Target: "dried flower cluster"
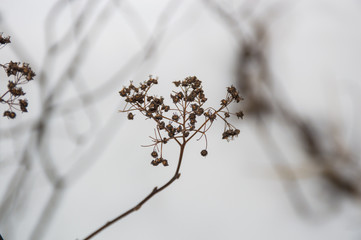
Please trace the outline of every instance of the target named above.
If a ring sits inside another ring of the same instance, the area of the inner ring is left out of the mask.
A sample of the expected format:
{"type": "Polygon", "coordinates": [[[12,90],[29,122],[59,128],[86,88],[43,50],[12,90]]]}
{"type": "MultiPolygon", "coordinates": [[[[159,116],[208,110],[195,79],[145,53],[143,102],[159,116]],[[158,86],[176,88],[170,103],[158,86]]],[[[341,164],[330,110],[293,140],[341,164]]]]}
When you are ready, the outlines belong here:
{"type": "MultiPolygon", "coordinates": [[[[9,80],[7,85],[7,89],[0,97],[0,103],[8,105],[8,110],[4,111],[3,116],[12,119],[16,117],[15,109],[22,112],[27,112],[28,102],[25,98],[22,98],[25,94],[21,86],[27,83],[33,79],[35,75],[28,63],[22,63],[14,62],[10,61],[10,63],[4,64],[0,64],[1,67],[3,67],[8,77],[13,76],[13,80],[9,80]]],[[[10,37],[4,37],[0,33],[0,47],[2,47],[9,43],[10,43],[10,37]]]]}
{"type": "Polygon", "coordinates": [[[225,98],[220,101],[220,105],[219,109],[203,106],[208,101],[202,88],[202,82],[194,76],[188,77],[181,81],[177,81],[173,82],[177,90],[171,92],[170,97],[173,103],[172,106],[166,104],[163,97],[158,97],[150,94],[149,91],[154,85],[158,84],[158,79],[150,76],[148,80],[142,83],[137,88],[131,81],[129,86],[122,89],[119,93],[121,97],[125,98],[126,105],[120,112],[128,113],[128,120],[133,120],[135,116],[134,112],[139,112],[149,119],[155,120],[156,125],[154,132],[156,136],[152,137],[153,143],[147,147],[153,147],[151,154],[152,159],[151,164],[155,166],[159,165],[168,166],[168,160],[163,157],[163,146],[173,139],[180,147],[178,163],[174,174],[166,183],[159,187],[155,187],[146,197],[137,204],[117,217],[103,225],[87,236],[84,240],[89,240],[102,231],[131,213],[138,210],[148,201],[154,196],[169,186],[175,181],[180,178],[180,169],[186,144],[196,135],[200,135],[199,140],[204,136],[206,147],[199,153],[203,156],[208,156],[207,145],[207,138],[206,133],[217,118],[223,120],[225,124],[224,130],[222,138],[228,140],[232,139],[241,132],[228,122],[228,118],[233,115],[243,119],[243,112],[234,113],[230,113],[228,106],[233,102],[239,102],[242,100],[234,86],[227,88],[227,93],[225,98]]]}
{"type": "Polygon", "coordinates": [[[211,107],[205,107],[204,104],[208,101],[202,88],[202,82],[194,76],[188,77],[181,81],[177,81],[173,82],[177,90],[171,92],[170,97],[173,103],[172,107],[166,104],[163,97],[154,96],[149,94],[150,88],[158,83],[158,79],[150,76],[148,80],[142,83],[137,87],[131,82],[129,86],[122,89],[119,93],[121,97],[125,98],[126,106],[120,112],[128,113],[128,119],[133,120],[135,116],[134,112],[138,111],[146,117],[155,120],[156,126],[154,132],[156,136],[152,137],[153,144],[146,147],[153,147],[151,164],[155,166],[159,165],[168,166],[168,160],[163,157],[163,145],[168,143],[168,141],[173,140],[177,142],[180,146],[186,143],[198,133],[201,139],[204,135],[206,145],[205,149],[201,151],[201,156],[207,156],[207,138],[206,133],[217,118],[223,120],[225,124],[224,131],[222,135],[222,139],[231,140],[241,132],[228,122],[228,118],[233,115],[239,118],[243,118],[243,112],[231,113],[228,108],[229,104],[243,100],[236,89],[232,86],[227,88],[227,93],[225,98],[220,101],[220,106],[218,109],[211,107]]]}

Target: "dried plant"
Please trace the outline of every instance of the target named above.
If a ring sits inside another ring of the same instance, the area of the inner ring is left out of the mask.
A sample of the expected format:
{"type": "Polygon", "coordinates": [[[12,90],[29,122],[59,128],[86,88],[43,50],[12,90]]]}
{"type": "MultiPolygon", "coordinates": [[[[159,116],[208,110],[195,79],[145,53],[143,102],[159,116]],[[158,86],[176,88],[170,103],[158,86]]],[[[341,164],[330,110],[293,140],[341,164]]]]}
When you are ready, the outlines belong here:
{"type": "MultiPolygon", "coordinates": [[[[21,97],[25,95],[25,93],[20,85],[23,85],[34,79],[35,74],[27,63],[23,63],[15,62],[10,61],[9,63],[5,64],[0,64],[1,67],[3,67],[8,77],[13,76],[13,80],[8,82],[7,89],[0,97],[0,103],[8,105],[8,110],[4,111],[3,116],[12,119],[16,117],[15,109],[22,112],[27,112],[28,103],[27,99],[21,97]]],[[[0,49],[6,45],[11,42],[9,37],[4,37],[0,33],[0,49]]]]}
{"type": "Polygon", "coordinates": [[[125,98],[126,106],[119,112],[126,113],[129,120],[133,120],[135,116],[134,112],[139,112],[147,118],[155,120],[156,126],[154,130],[155,136],[151,138],[153,143],[144,147],[153,147],[152,151],[150,155],[154,158],[150,163],[154,166],[162,165],[167,167],[169,164],[168,160],[164,158],[163,151],[164,145],[173,140],[179,145],[179,157],[176,170],[172,178],[160,187],[156,187],[141,201],[135,206],[116,218],[108,222],[84,239],[86,240],[90,239],[98,233],[129,214],[141,208],[144,203],[145,203],[155,195],[167,187],[180,177],[180,169],[186,144],[195,136],[204,137],[206,147],[199,153],[203,156],[207,156],[207,132],[217,118],[224,122],[224,131],[222,135],[222,139],[230,140],[239,135],[240,131],[227,120],[233,115],[242,119],[243,117],[243,112],[231,113],[227,107],[233,102],[239,102],[243,99],[234,86],[228,87],[226,97],[220,101],[220,107],[216,108],[203,106],[208,101],[202,88],[202,82],[194,76],[188,77],[181,81],[177,81],[173,82],[178,90],[171,93],[170,96],[173,102],[173,106],[167,105],[162,97],[153,96],[149,94],[149,90],[158,83],[158,79],[150,76],[148,80],[142,83],[137,87],[130,83],[129,87],[124,87],[119,93],[121,97],[125,98]]]}

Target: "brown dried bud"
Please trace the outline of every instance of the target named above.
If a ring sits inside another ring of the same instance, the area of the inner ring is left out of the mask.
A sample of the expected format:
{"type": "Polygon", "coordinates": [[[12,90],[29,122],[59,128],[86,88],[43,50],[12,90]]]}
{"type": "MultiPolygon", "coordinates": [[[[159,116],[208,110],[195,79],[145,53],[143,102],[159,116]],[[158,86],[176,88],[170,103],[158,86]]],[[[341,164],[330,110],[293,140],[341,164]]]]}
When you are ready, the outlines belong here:
{"type": "Polygon", "coordinates": [[[8,86],[7,86],[9,90],[10,90],[16,87],[16,84],[14,82],[10,81],[9,80],[8,86]]]}
{"type": "Polygon", "coordinates": [[[203,108],[199,108],[196,112],[196,115],[199,116],[203,114],[204,110],[203,108]]]}
{"type": "Polygon", "coordinates": [[[5,117],[7,117],[13,119],[16,117],[16,113],[11,111],[5,111],[3,115],[5,117]]]}
{"type": "Polygon", "coordinates": [[[132,90],[135,90],[137,88],[131,83],[133,82],[131,82],[128,88],[132,90]]]}
{"type": "Polygon", "coordinates": [[[125,97],[127,94],[124,88],[120,91],[119,92],[119,93],[121,97],[125,97]]]}
{"type": "Polygon", "coordinates": [[[190,93],[191,94],[187,96],[186,99],[187,101],[192,102],[194,101],[197,95],[195,91],[193,91],[190,93]]]}
{"type": "Polygon", "coordinates": [[[196,104],[192,104],[191,107],[192,107],[192,111],[196,112],[199,108],[200,107],[196,104]]]}
{"type": "Polygon", "coordinates": [[[160,122],[158,125],[160,130],[165,129],[165,122],[161,121],[163,122],[160,122]]]}
{"type": "Polygon", "coordinates": [[[9,117],[10,113],[10,111],[4,111],[3,116],[6,117],[4,116],[9,117]]]}
{"type": "Polygon", "coordinates": [[[180,131],[181,133],[183,129],[181,125],[179,125],[176,129],[176,130],[179,134],[180,131]]]}
{"type": "Polygon", "coordinates": [[[143,92],[144,91],[147,89],[147,85],[145,84],[141,84],[140,88],[143,92]]]}
{"type": "Polygon", "coordinates": [[[208,153],[207,150],[206,151],[205,149],[201,151],[201,155],[203,156],[207,156],[208,153]]]}
{"type": "Polygon", "coordinates": [[[162,105],[162,108],[160,108],[166,112],[168,112],[170,109],[170,107],[166,105],[162,105]]]}
{"type": "Polygon", "coordinates": [[[213,122],[216,118],[216,114],[210,114],[212,115],[208,115],[210,116],[208,117],[211,122],[213,122]]]}
{"type": "Polygon", "coordinates": [[[128,113],[128,120],[133,120],[134,118],[134,117],[133,113],[128,113]]]}
{"type": "Polygon", "coordinates": [[[201,102],[203,103],[207,101],[207,98],[203,97],[202,99],[201,97],[201,102]]]}
{"type": "Polygon", "coordinates": [[[10,112],[9,118],[10,117],[12,119],[14,119],[16,117],[16,113],[14,112],[10,112]]]}
{"type": "Polygon", "coordinates": [[[179,116],[176,114],[175,114],[172,116],[172,120],[177,121],[179,120],[179,116]]]}
{"type": "Polygon", "coordinates": [[[154,103],[158,105],[159,105],[163,104],[164,98],[162,97],[160,98],[154,98],[154,103]]]}
{"type": "Polygon", "coordinates": [[[146,117],[152,118],[153,116],[151,112],[146,112],[146,117]]]}
{"type": "Polygon", "coordinates": [[[10,39],[9,35],[8,37],[3,37],[1,33],[0,35],[0,44],[6,44],[11,42],[10,39]]]}
{"type": "Polygon", "coordinates": [[[156,114],[154,117],[154,119],[158,120],[162,120],[163,118],[163,116],[159,114],[156,114]]]}
{"type": "Polygon", "coordinates": [[[36,76],[36,75],[29,67],[29,71],[27,75],[26,74],[26,79],[29,81],[34,79],[32,78],[36,76]]]}
{"type": "Polygon", "coordinates": [[[224,132],[223,131],[222,138],[223,139],[225,139],[230,140],[227,138],[231,137],[233,140],[234,136],[238,136],[240,132],[240,130],[238,129],[229,129],[227,130],[224,132]]]}
{"type": "Polygon", "coordinates": [[[173,131],[169,131],[168,134],[169,137],[172,138],[173,138],[175,134],[174,133],[173,131]]]}
{"type": "Polygon", "coordinates": [[[13,87],[15,88],[9,89],[9,90],[12,95],[16,96],[20,96],[25,95],[25,94],[22,89],[21,87],[17,88],[13,87]]]}
{"type": "Polygon", "coordinates": [[[181,84],[183,87],[187,87],[189,85],[186,80],[183,80],[181,83],[181,84]]]}
{"type": "Polygon", "coordinates": [[[159,158],[156,159],[151,161],[151,164],[154,166],[160,165],[158,164],[161,162],[159,158]]]}
{"type": "Polygon", "coordinates": [[[158,153],[155,151],[154,150],[151,154],[152,157],[154,158],[158,157],[158,153]]]}
{"type": "Polygon", "coordinates": [[[237,118],[239,119],[239,118],[243,119],[244,115],[243,111],[240,111],[236,113],[237,118]]]}
{"type": "Polygon", "coordinates": [[[163,159],[162,162],[163,166],[169,166],[168,163],[169,162],[165,159],[163,159]]]}
{"type": "Polygon", "coordinates": [[[180,99],[183,99],[184,95],[182,92],[178,92],[176,96],[180,99]]]}
{"type": "Polygon", "coordinates": [[[158,84],[158,80],[154,78],[152,80],[151,78],[152,84],[158,84]]]}
{"type": "Polygon", "coordinates": [[[22,112],[27,112],[27,109],[28,103],[26,99],[22,100],[24,99],[19,99],[19,104],[22,112]]]}
{"type": "Polygon", "coordinates": [[[195,125],[197,121],[194,119],[190,119],[190,123],[191,125],[195,125]]]}
{"type": "Polygon", "coordinates": [[[157,109],[158,106],[153,102],[152,101],[148,108],[148,111],[154,113],[157,109]]]}
{"type": "Polygon", "coordinates": [[[193,120],[196,119],[196,114],[195,113],[191,113],[190,115],[189,113],[189,119],[193,120]]]}
{"type": "Polygon", "coordinates": [[[173,101],[173,103],[178,103],[180,99],[179,100],[178,96],[170,95],[173,101]]]}
{"type": "Polygon", "coordinates": [[[175,81],[172,83],[174,83],[176,87],[180,87],[178,86],[182,83],[179,81],[175,81]]]}

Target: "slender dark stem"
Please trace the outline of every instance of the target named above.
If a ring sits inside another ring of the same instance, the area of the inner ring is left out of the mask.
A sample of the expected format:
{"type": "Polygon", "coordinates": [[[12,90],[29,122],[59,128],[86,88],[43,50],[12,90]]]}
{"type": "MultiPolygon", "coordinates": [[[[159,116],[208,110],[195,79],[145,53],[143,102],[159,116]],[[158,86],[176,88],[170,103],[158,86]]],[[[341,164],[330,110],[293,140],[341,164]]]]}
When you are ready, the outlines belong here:
{"type": "Polygon", "coordinates": [[[0,102],[3,101],[4,101],[3,98],[8,92],[9,94],[9,90],[5,92],[0,98],[1,99],[0,102]]]}
{"type": "Polygon", "coordinates": [[[84,240],[88,240],[92,238],[100,232],[121,219],[135,211],[139,210],[142,206],[144,204],[149,200],[155,195],[163,190],[173,183],[176,180],[180,177],[180,173],[179,173],[181,165],[186,142],[183,142],[180,146],[180,152],[177,169],[176,169],[175,173],[171,179],[161,187],[160,188],[156,187],[141,201],[135,206],[112,220],[107,222],[107,223],[102,226],[85,238],[84,239],[84,240]]]}

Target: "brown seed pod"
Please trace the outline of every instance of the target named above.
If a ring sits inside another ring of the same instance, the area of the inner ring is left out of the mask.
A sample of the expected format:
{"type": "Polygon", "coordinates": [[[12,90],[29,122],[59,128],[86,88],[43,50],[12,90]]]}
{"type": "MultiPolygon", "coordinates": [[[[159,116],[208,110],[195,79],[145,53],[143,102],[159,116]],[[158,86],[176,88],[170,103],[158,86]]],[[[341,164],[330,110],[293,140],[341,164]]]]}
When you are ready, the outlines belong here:
{"type": "Polygon", "coordinates": [[[243,111],[240,111],[236,113],[237,118],[239,118],[243,119],[244,115],[243,111]]]}
{"type": "Polygon", "coordinates": [[[172,83],[174,83],[176,87],[180,87],[178,86],[182,83],[179,81],[175,81],[172,83]]]}
{"type": "Polygon", "coordinates": [[[23,112],[27,112],[28,103],[26,99],[25,100],[23,99],[19,99],[19,103],[21,111],[23,112]]]}
{"type": "Polygon", "coordinates": [[[160,130],[164,129],[165,127],[165,122],[163,121],[158,124],[160,130]]]}
{"type": "Polygon", "coordinates": [[[16,117],[16,113],[14,112],[10,112],[9,116],[12,120],[13,119],[16,117]]]}
{"type": "Polygon", "coordinates": [[[221,105],[224,106],[228,105],[227,104],[227,100],[223,99],[221,101],[221,105]]]}
{"type": "Polygon", "coordinates": [[[14,82],[10,81],[9,80],[8,86],[7,86],[10,91],[12,89],[17,86],[16,85],[14,82]]]}
{"type": "Polygon", "coordinates": [[[170,107],[166,105],[163,105],[161,109],[165,111],[166,112],[168,112],[170,109],[170,107]]]}
{"type": "Polygon", "coordinates": [[[176,130],[178,133],[182,131],[183,129],[181,125],[179,125],[176,129],[176,130]]]}
{"type": "Polygon", "coordinates": [[[198,110],[199,106],[196,104],[192,104],[191,107],[192,107],[192,111],[196,112],[198,110]]]}
{"type": "Polygon", "coordinates": [[[210,121],[213,122],[216,118],[216,114],[213,114],[209,116],[210,121]]]}
{"type": "Polygon", "coordinates": [[[196,115],[198,116],[202,115],[204,111],[204,109],[203,108],[199,108],[198,110],[197,108],[196,115]]]}
{"type": "Polygon", "coordinates": [[[157,166],[160,162],[161,161],[157,161],[160,159],[154,159],[156,160],[152,160],[151,163],[153,166],[157,166]]]}
{"type": "Polygon", "coordinates": [[[207,150],[205,150],[205,149],[201,151],[201,155],[205,157],[205,155],[206,157],[208,153],[207,150]]]}
{"type": "Polygon", "coordinates": [[[163,159],[162,162],[163,166],[169,166],[168,161],[165,159],[163,159]]]}
{"type": "Polygon", "coordinates": [[[173,128],[174,127],[170,124],[169,123],[166,127],[170,132],[173,128]]]}
{"type": "Polygon", "coordinates": [[[179,120],[179,116],[176,114],[175,114],[172,116],[172,120],[177,121],[179,120]]]}
{"type": "Polygon", "coordinates": [[[184,95],[182,92],[179,92],[178,91],[177,96],[179,99],[183,99],[184,95]]]}
{"type": "Polygon", "coordinates": [[[134,114],[132,113],[128,113],[128,120],[133,120],[134,118],[134,114]]]}
{"type": "Polygon", "coordinates": [[[158,157],[158,153],[155,151],[154,150],[151,154],[152,157],[154,158],[158,157]]]}
{"type": "Polygon", "coordinates": [[[143,91],[147,89],[147,85],[145,84],[141,84],[140,89],[143,91]]]}
{"type": "Polygon", "coordinates": [[[153,117],[157,120],[162,120],[163,118],[163,116],[159,114],[157,114],[153,117]]]}
{"type": "Polygon", "coordinates": [[[173,135],[175,135],[173,131],[172,132],[168,132],[168,136],[171,138],[175,136],[173,135]]]}

